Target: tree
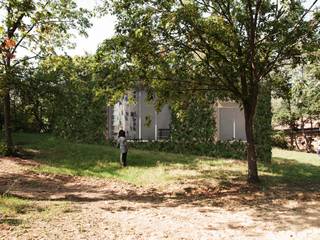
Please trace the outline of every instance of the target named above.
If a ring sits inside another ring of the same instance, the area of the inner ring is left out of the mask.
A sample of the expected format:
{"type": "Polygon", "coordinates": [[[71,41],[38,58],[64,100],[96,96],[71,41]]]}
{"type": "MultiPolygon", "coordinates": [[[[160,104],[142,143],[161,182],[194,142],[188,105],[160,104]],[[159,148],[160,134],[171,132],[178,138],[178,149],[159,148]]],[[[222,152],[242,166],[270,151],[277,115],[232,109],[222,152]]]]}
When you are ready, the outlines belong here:
{"type": "Polygon", "coordinates": [[[1,23],[0,34],[1,43],[0,50],[2,56],[1,60],[1,93],[3,97],[4,111],[4,126],[6,145],[10,156],[13,152],[12,129],[10,109],[11,92],[14,88],[13,82],[15,71],[17,66],[29,60],[40,58],[54,52],[57,47],[61,49],[66,46],[70,45],[68,41],[71,35],[70,30],[78,30],[80,33],[85,34],[85,29],[90,26],[88,18],[90,15],[88,11],[84,9],[78,8],[76,2],[72,0],[5,0],[0,2],[0,9],[4,16],[1,23]],[[24,56],[21,50],[23,50],[28,54],[24,56]]]}
{"type": "Polygon", "coordinates": [[[52,56],[41,61],[31,70],[29,66],[15,73],[15,88],[12,92],[13,118],[15,129],[26,131],[39,132],[49,132],[77,142],[102,142],[104,139],[104,133],[106,122],[106,106],[110,97],[107,93],[101,92],[100,84],[101,78],[97,77],[96,70],[98,65],[94,56],[73,57],[65,56],[52,56]]]}
{"type": "Polygon", "coordinates": [[[287,125],[290,130],[290,142],[291,148],[294,148],[294,143],[299,150],[299,147],[295,140],[295,130],[300,127],[302,129],[306,144],[306,150],[310,153],[312,146],[312,140],[304,130],[306,122],[314,126],[314,122],[318,121],[320,117],[320,93],[319,95],[320,88],[318,75],[319,67],[318,68],[319,59],[316,59],[311,62],[307,62],[292,69],[281,68],[283,69],[274,76],[275,82],[278,85],[274,92],[275,97],[280,98],[280,103],[274,111],[275,112],[274,121],[279,125],[287,125]]]}
{"type": "Polygon", "coordinates": [[[115,0],[111,3],[113,12],[118,18],[117,31],[119,35],[128,36],[127,49],[128,61],[133,62],[143,68],[143,79],[156,86],[179,86],[179,88],[163,89],[167,93],[176,89],[181,90],[185,88],[192,91],[218,91],[223,95],[240,103],[244,109],[247,144],[248,176],[248,182],[259,182],[254,134],[254,121],[259,93],[262,83],[269,80],[269,73],[276,69],[285,61],[300,55],[303,50],[310,50],[317,42],[314,38],[319,26],[319,13],[315,12],[311,17],[309,13],[317,2],[317,0],[306,10],[300,1],[240,0],[219,0],[215,1],[201,0],[179,0],[175,1],[167,0],[158,1],[136,0],[131,1],[123,0],[115,0]]]}

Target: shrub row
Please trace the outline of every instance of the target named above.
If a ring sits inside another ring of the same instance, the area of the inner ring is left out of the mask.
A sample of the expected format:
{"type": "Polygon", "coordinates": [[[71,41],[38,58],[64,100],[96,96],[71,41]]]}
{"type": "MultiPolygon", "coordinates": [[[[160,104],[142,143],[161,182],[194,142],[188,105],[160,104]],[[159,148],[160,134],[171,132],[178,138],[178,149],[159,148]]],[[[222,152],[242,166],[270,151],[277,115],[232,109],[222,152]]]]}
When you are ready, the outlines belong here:
{"type": "Polygon", "coordinates": [[[163,141],[151,142],[153,141],[145,142],[135,141],[129,143],[130,147],[141,150],[158,151],[164,152],[175,153],[189,154],[221,158],[245,159],[246,155],[245,147],[245,143],[238,141],[218,141],[220,142],[210,144],[206,143],[178,143],[171,141],[163,141]]]}

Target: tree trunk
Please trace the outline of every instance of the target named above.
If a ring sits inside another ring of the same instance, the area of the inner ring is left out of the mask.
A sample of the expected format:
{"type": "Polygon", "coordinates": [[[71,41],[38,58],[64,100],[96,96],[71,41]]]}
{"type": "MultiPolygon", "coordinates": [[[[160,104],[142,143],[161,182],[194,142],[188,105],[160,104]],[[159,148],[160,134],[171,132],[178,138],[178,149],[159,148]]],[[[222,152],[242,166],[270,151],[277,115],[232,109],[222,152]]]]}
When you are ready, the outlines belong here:
{"type": "Polygon", "coordinates": [[[9,90],[6,90],[3,100],[4,108],[4,125],[5,137],[5,141],[7,149],[7,155],[13,155],[14,151],[14,149],[12,137],[12,129],[11,120],[10,101],[10,95],[9,90]]]}
{"type": "Polygon", "coordinates": [[[260,182],[258,175],[257,163],[256,148],[255,149],[254,133],[253,126],[254,112],[250,106],[244,106],[245,120],[245,126],[247,142],[247,151],[248,171],[248,176],[247,181],[250,183],[256,183],[260,182]]]}

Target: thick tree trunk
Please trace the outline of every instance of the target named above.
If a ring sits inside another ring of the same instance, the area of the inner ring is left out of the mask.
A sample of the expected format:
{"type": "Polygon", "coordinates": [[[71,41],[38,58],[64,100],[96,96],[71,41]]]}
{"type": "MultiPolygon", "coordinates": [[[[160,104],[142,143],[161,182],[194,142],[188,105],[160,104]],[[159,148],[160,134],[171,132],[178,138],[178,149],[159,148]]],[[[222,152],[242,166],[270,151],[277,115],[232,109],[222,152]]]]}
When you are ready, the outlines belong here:
{"type": "Polygon", "coordinates": [[[7,149],[7,155],[13,155],[14,151],[13,141],[12,136],[11,114],[10,105],[10,94],[8,90],[7,90],[4,95],[3,99],[4,109],[4,123],[5,141],[7,149]]]}
{"type": "Polygon", "coordinates": [[[254,117],[254,112],[251,108],[250,106],[244,106],[245,120],[245,126],[247,142],[247,151],[248,171],[248,176],[247,181],[250,183],[257,183],[260,181],[258,176],[257,161],[256,151],[254,137],[253,121],[254,117]]]}

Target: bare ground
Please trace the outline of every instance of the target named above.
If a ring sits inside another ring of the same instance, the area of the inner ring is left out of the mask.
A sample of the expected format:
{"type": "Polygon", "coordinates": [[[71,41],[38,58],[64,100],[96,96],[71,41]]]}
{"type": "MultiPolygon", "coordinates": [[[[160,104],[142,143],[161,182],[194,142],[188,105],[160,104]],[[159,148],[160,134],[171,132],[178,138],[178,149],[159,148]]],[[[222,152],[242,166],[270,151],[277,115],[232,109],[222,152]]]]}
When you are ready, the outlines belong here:
{"type": "Polygon", "coordinates": [[[253,239],[297,239],[320,240],[320,200],[319,185],[306,189],[295,189],[278,186],[263,192],[260,187],[249,186],[244,182],[236,181],[232,184],[222,186],[214,185],[207,181],[181,181],[161,189],[154,187],[145,188],[114,180],[106,180],[91,178],[35,173],[32,169],[40,163],[30,160],[2,158],[0,162],[0,192],[32,200],[32,207],[14,218],[10,219],[0,216],[0,239],[130,239],[226,239],[230,240],[253,239]]]}

